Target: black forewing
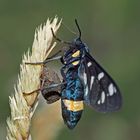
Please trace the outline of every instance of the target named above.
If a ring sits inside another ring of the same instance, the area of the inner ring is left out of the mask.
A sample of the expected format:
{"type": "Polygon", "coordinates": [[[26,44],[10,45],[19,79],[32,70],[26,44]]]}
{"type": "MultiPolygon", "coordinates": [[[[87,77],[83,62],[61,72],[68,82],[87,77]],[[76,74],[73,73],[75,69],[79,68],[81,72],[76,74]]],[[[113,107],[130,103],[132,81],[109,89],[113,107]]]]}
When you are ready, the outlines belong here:
{"type": "Polygon", "coordinates": [[[87,51],[81,63],[79,70],[79,75],[84,85],[84,100],[86,104],[90,106],[96,110],[100,112],[111,112],[120,109],[122,103],[122,99],[119,88],[118,87],[114,81],[109,75],[96,61],[87,51]]]}

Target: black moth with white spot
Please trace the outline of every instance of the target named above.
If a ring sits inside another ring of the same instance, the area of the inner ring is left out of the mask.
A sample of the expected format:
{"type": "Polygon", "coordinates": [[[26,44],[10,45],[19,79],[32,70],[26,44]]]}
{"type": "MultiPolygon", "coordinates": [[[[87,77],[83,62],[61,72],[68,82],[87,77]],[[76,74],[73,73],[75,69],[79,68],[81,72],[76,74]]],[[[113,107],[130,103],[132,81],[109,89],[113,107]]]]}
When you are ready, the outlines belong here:
{"type": "Polygon", "coordinates": [[[72,42],[67,42],[63,41],[55,36],[53,32],[53,29],[52,31],[54,38],[63,43],[68,45],[69,46],[69,50],[64,53],[64,56],[62,56],[63,62],[64,60],[67,62],[64,67],[66,68],[73,67],[77,69],[73,64],[73,62],[78,61],[78,74],[84,87],[84,99],[83,99],[86,105],[91,106],[91,107],[100,112],[110,112],[119,110],[122,104],[122,99],[119,88],[111,77],[96,61],[90,54],[88,48],[88,46],[84,43],[82,42],[81,37],[81,31],[77,22],[77,20],[75,20],[75,22],[78,28],[79,32],[79,37],[72,42]],[[80,54],[75,57],[72,55],[76,52],[78,52],[79,50],[80,54]]]}
{"type": "Polygon", "coordinates": [[[114,81],[110,76],[96,61],[90,54],[86,51],[84,56],[80,65],[80,76],[83,82],[84,88],[84,102],[96,110],[100,112],[110,112],[114,111],[119,110],[122,104],[122,99],[119,88],[118,87],[114,81]]]}
{"type": "Polygon", "coordinates": [[[76,19],[75,22],[79,31],[79,37],[72,42],[67,42],[60,39],[56,37],[54,33],[52,27],[51,29],[53,37],[60,42],[66,44],[67,48],[59,50],[58,52],[49,58],[47,58],[44,62],[32,63],[25,63],[34,65],[33,64],[37,65],[40,64],[44,64],[44,70],[46,71],[45,67],[46,68],[45,64],[54,60],[61,60],[61,61],[63,65],[60,70],[62,75],[63,81],[62,83],[53,82],[53,78],[50,82],[47,75],[44,73],[42,73],[46,75],[43,75],[41,83],[42,87],[41,88],[41,92],[42,94],[49,104],[61,99],[62,116],[64,121],[68,127],[68,128],[73,129],[77,124],[81,117],[83,109],[83,102],[89,106],[100,112],[110,112],[118,110],[121,107],[122,103],[122,98],[118,87],[114,81],[109,75],[96,61],[90,54],[88,48],[85,43],[82,42],[81,37],[81,32],[76,19]],[[62,55],[59,56],[57,55],[63,51],[64,51],[62,55]],[[50,85],[47,87],[48,83],[50,85]]]}

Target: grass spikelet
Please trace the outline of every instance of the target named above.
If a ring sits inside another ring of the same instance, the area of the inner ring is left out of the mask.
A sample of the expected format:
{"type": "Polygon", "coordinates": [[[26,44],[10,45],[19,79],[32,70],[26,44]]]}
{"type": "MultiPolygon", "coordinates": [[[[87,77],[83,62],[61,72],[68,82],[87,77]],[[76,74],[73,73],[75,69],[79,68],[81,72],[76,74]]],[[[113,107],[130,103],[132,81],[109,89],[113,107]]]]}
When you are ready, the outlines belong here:
{"type": "Polygon", "coordinates": [[[44,61],[55,46],[56,45],[55,41],[53,44],[52,41],[53,37],[51,32],[51,28],[53,28],[54,32],[57,32],[58,28],[60,27],[61,21],[59,23],[57,17],[56,17],[52,20],[47,20],[46,24],[37,28],[35,34],[31,52],[28,50],[23,56],[22,62],[20,66],[20,72],[18,78],[17,83],[14,88],[15,89],[15,93],[13,96],[9,97],[9,102],[11,111],[11,115],[7,120],[7,140],[27,140],[31,139],[30,132],[31,119],[38,103],[37,97],[38,99],[38,93],[30,94],[26,96],[23,95],[23,93],[29,93],[39,88],[40,84],[40,75],[42,70],[42,66],[41,65],[35,66],[30,65],[26,65],[25,62],[40,62],[44,61]]]}

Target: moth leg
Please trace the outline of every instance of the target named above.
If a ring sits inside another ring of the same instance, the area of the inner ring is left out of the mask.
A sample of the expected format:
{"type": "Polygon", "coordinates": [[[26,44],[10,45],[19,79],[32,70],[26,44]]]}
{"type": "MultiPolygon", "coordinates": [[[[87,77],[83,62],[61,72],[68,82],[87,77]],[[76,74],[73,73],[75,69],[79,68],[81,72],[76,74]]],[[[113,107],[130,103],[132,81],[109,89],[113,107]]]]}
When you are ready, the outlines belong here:
{"type": "Polygon", "coordinates": [[[55,57],[46,59],[45,61],[41,62],[25,62],[25,64],[30,65],[43,65],[47,63],[55,60],[59,60],[62,56],[57,56],[55,57]]]}
{"type": "Polygon", "coordinates": [[[65,44],[70,45],[73,43],[65,41],[64,41],[57,37],[54,32],[52,28],[51,29],[52,34],[54,38],[54,39],[61,43],[65,44]]]}
{"type": "Polygon", "coordinates": [[[39,93],[37,92],[41,91],[40,87],[39,89],[37,89],[33,91],[28,93],[29,92],[23,92],[23,96],[24,95],[27,96],[25,95],[30,95],[36,92],[39,93]]]}
{"type": "Polygon", "coordinates": [[[40,88],[28,93],[29,92],[23,92],[23,94],[30,95],[36,92],[38,92],[44,89],[46,89],[55,88],[60,86],[66,84],[66,82],[62,83],[56,84],[53,84],[45,88],[40,88]]]}
{"type": "Polygon", "coordinates": [[[55,57],[49,58],[44,61],[43,64],[45,64],[52,61],[58,60],[62,58],[62,56],[57,56],[55,57]]]}
{"type": "Polygon", "coordinates": [[[54,84],[53,84],[49,86],[44,88],[40,88],[28,93],[29,92],[23,92],[24,95],[30,95],[36,92],[38,92],[42,90],[48,90],[52,88],[54,88],[54,89],[58,87],[66,84],[66,82],[62,82],[64,83],[54,84]]]}
{"type": "Polygon", "coordinates": [[[52,88],[57,88],[58,87],[66,84],[66,82],[62,82],[64,83],[54,84],[53,84],[47,87],[40,89],[42,90],[43,89],[47,89],[45,90],[52,88]]]}

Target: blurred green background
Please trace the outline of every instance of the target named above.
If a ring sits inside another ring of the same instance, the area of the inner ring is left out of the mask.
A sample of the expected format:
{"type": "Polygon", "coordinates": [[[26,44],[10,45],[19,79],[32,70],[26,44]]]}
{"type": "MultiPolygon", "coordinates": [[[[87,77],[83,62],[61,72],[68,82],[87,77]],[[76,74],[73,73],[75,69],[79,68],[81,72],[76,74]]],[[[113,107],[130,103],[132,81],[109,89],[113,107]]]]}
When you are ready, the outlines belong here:
{"type": "MultiPolygon", "coordinates": [[[[6,119],[10,113],[8,101],[8,96],[13,93],[13,86],[16,80],[19,69],[19,65],[21,61],[21,57],[28,48],[32,46],[35,28],[42,23],[44,23],[48,17],[53,17],[56,15],[63,18],[63,22],[71,28],[72,30],[77,31],[75,27],[74,20],[76,18],[78,19],[82,32],[82,37],[89,47],[93,55],[114,78],[120,87],[123,95],[123,108],[118,112],[106,114],[101,114],[94,111],[87,107],[84,111],[83,115],[77,127],[71,131],[64,127],[59,133],[56,140],[99,140],[140,140],[140,94],[139,90],[140,84],[140,21],[140,0],[88,0],[72,0],[68,1],[64,0],[59,1],[53,0],[22,0],[24,1],[16,0],[0,0],[0,87],[1,91],[0,96],[0,139],[5,139],[6,131],[6,119]]],[[[75,36],[61,25],[58,35],[65,40],[72,40],[75,36]]]]}

